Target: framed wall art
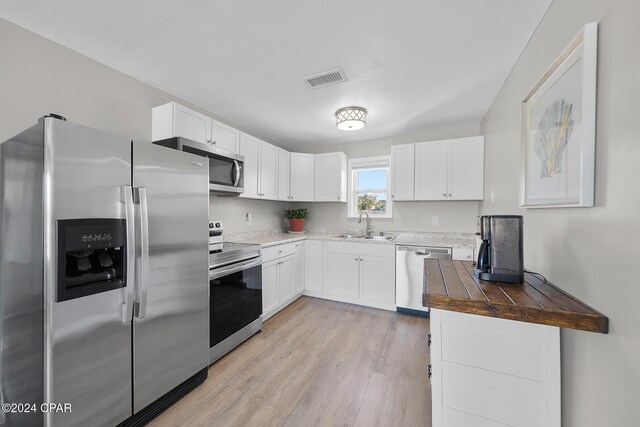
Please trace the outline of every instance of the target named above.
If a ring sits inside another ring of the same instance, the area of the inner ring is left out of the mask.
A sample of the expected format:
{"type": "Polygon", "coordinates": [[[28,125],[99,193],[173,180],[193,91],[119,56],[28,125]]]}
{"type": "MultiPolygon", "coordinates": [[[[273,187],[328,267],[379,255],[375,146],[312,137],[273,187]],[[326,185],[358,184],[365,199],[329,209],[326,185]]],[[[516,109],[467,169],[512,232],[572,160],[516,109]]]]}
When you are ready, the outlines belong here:
{"type": "Polygon", "coordinates": [[[594,167],[595,145],[596,106],[597,37],[597,23],[590,23],[585,26],[521,101],[521,123],[522,129],[520,206],[527,208],[573,207],[592,207],[594,203],[594,167]]]}

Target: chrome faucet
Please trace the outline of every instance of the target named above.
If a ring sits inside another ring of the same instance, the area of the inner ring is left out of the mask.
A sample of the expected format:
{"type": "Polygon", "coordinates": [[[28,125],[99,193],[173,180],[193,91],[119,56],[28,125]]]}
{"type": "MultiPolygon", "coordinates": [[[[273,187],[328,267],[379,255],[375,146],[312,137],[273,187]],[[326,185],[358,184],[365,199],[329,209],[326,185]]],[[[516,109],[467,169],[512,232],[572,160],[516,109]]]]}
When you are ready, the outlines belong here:
{"type": "Polygon", "coordinates": [[[359,215],[358,219],[358,223],[362,223],[362,215],[366,213],[366,223],[365,236],[367,236],[367,237],[371,235],[373,231],[373,228],[371,224],[371,219],[368,212],[364,210],[362,210],[359,215]]]}

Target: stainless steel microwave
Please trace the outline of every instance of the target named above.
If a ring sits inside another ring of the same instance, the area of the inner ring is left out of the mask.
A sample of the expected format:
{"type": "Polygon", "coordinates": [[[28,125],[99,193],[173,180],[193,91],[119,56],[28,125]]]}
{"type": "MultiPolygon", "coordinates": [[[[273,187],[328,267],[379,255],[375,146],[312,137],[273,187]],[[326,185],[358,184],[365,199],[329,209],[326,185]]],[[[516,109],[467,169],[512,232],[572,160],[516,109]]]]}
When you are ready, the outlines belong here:
{"type": "Polygon", "coordinates": [[[152,142],[155,144],[187,152],[208,158],[209,166],[209,188],[211,193],[229,195],[238,195],[244,191],[243,185],[244,177],[244,156],[224,150],[219,149],[209,144],[199,142],[180,137],[175,137],[167,139],[152,142]]]}

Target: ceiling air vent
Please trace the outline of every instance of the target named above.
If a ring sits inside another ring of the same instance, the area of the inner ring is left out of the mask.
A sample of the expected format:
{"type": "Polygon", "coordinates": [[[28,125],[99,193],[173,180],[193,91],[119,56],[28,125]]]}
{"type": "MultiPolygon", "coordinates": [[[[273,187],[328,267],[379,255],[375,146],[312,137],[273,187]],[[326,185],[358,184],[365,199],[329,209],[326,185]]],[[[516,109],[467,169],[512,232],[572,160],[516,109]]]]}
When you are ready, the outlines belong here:
{"type": "Polygon", "coordinates": [[[330,85],[345,82],[348,80],[343,70],[339,68],[339,69],[332,70],[320,73],[305,77],[303,79],[309,86],[311,88],[316,88],[330,85]]]}

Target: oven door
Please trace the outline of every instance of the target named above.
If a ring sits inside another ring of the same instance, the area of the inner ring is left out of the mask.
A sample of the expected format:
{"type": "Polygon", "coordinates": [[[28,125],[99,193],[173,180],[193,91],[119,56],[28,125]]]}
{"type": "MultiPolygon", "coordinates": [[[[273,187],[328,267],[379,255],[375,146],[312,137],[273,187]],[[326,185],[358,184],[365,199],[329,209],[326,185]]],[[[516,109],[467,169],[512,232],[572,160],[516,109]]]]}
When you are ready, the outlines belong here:
{"type": "Polygon", "coordinates": [[[218,268],[210,271],[210,347],[214,346],[260,317],[262,313],[262,257],[252,259],[218,268]]]}

